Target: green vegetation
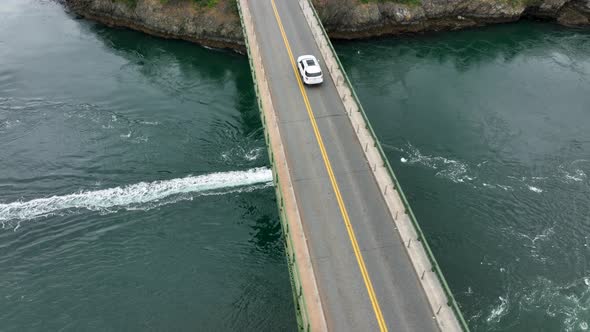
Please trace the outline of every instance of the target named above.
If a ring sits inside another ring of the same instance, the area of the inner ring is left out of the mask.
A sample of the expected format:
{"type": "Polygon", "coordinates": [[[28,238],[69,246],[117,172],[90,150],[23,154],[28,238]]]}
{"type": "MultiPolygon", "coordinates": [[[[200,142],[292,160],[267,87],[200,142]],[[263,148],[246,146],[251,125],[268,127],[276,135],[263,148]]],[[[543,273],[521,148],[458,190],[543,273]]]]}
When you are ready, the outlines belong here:
{"type": "MultiPolygon", "coordinates": [[[[191,2],[201,7],[207,7],[211,8],[215,6],[218,2],[220,0],[180,0],[178,1],[191,2]]],[[[113,0],[111,1],[123,3],[132,8],[136,7],[138,0],[113,0]]],[[[165,4],[167,4],[174,0],[160,0],[160,3],[165,4]]]]}
{"type": "MultiPolygon", "coordinates": [[[[513,6],[526,6],[524,7],[538,6],[544,1],[542,0],[498,0],[499,2],[503,1],[513,6]]],[[[417,6],[421,4],[421,0],[359,0],[363,3],[379,2],[380,3],[390,2],[402,4],[412,6],[417,6]]]]}
{"type": "Polygon", "coordinates": [[[220,0],[192,0],[202,6],[205,6],[211,8],[215,6],[218,2],[220,0]]]}
{"type": "Polygon", "coordinates": [[[115,2],[123,3],[130,7],[134,8],[137,4],[137,0],[112,0],[115,2]]]}
{"type": "MultiPolygon", "coordinates": [[[[390,2],[402,4],[412,6],[417,6],[421,4],[421,0],[359,0],[363,3],[379,2],[381,3],[390,2]]],[[[519,0],[514,0],[517,1],[519,0]]]]}
{"type": "Polygon", "coordinates": [[[519,6],[532,7],[542,5],[540,4],[544,1],[542,0],[503,0],[514,6],[519,6]]]}

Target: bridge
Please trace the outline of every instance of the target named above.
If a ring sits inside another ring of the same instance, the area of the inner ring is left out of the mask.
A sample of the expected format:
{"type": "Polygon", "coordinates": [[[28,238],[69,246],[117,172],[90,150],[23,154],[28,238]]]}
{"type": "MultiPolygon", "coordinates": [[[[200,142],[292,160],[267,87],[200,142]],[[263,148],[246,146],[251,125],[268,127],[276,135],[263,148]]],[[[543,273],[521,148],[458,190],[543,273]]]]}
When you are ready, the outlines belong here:
{"type": "Polygon", "coordinates": [[[313,7],[309,0],[237,0],[273,173],[299,329],[307,331],[454,331],[469,330],[408,203],[313,7]],[[313,54],[318,58],[324,73],[324,83],[320,86],[308,87],[304,85],[296,67],[295,59],[302,54],[313,54]]]}

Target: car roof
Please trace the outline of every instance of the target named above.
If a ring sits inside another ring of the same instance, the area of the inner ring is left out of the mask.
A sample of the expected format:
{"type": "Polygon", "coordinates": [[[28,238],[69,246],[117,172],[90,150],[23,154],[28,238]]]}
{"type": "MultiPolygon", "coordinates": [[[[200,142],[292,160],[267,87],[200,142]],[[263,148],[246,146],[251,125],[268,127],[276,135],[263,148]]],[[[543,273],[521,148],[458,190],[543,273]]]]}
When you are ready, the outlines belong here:
{"type": "Polygon", "coordinates": [[[321,69],[317,60],[313,55],[303,55],[298,58],[298,62],[299,62],[303,61],[304,63],[305,70],[309,73],[317,73],[321,72],[321,69]]]}
{"type": "Polygon", "coordinates": [[[312,60],[316,63],[318,63],[317,59],[312,55],[301,55],[303,56],[299,56],[297,60],[299,62],[305,60],[312,60]]]}
{"type": "Polygon", "coordinates": [[[316,73],[321,72],[321,68],[317,65],[312,65],[314,66],[308,66],[304,69],[309,73],[316,73]]]}

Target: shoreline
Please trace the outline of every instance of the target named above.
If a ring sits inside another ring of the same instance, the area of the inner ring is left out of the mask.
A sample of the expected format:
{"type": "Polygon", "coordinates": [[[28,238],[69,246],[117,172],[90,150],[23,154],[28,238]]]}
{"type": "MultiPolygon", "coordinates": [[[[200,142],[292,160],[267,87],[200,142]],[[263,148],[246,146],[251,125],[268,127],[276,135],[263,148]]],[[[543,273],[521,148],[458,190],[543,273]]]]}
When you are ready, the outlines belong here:
{"type": "MultiPolygon", "coordinates": [[[[378,3],[362,3],[357,0],[314,0],[314,5],[331,40],[355,40],[397,36],[410,36],[480,27],[496,24],[511,23],[523,20],[534,20],[551,22],[570,27],[579,27],[590,26],[590,0],[542,0],[538,6],[510,5],[504,0],[423,0],[421,5],[403,5],[392,2],[378,3]]],[[[68,11],[74,15],[112,27],[126,28],[162,38],[183,40],[208,47],[232,50],[241,54],[247,54],[240,21],[233,0],[220,0],[213,6],[201,6],[179,0],[172,3],[164,3],[160,0],[57,0],[65,5],[68,11]]]]}

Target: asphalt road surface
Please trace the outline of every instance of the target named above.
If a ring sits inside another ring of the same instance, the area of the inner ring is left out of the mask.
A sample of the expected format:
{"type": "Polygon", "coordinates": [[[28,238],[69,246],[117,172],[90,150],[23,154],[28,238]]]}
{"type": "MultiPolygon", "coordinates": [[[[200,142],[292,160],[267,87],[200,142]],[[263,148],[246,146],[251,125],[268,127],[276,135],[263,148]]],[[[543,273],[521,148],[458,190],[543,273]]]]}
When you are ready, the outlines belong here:
{"type": "Polygon", "coordinates": [[[438,331],[431,309],[383,198],[337,92],[297,0],[269,0],[249,0],[248,4],[251,11],[274,106],[279,122],[279,130],[285,147],[298,205],[309,247],[313,266],[328,327],[331,331],[438,331]],[[324,73],[324,84],[312,87],[300,86],[286,44],[291,48],[293,58],[305,54],[315,55],[319,60],[324,73]],[[310,102],[306,106],[305,94],[310,102]]]}

